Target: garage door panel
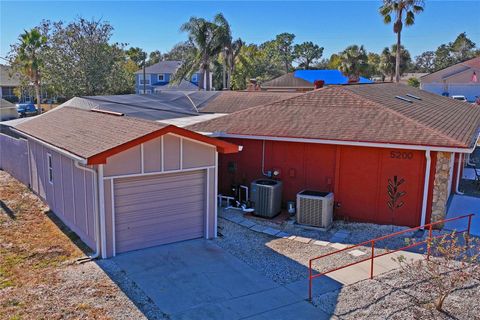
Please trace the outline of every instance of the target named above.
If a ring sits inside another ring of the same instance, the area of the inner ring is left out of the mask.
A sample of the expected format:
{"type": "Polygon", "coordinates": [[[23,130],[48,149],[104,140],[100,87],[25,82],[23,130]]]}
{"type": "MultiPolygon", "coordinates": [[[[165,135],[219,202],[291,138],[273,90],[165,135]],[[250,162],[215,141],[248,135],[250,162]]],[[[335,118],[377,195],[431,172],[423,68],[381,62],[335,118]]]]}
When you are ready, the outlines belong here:
{"type": "Polygon", "coordinates": [[[186,204],[178,206],[173,206],[175,205],[151,209],[147,208],[140,210],[136,211],[135,214],[129,214],[125,215],[117,213],[116,223],[119,224],[130,222],[140,219],[150,219],[154,218],[158,216],[158,212],[163,212],[162,216],[167,217],[171,215],[176,216],[182,215],[189,212],[201,212],[203,208],[204,204],[202,203],[197,203],[193,204],[186,204]]]}
{"type": "Polygon", "coordinates": [[[200,201],[203,201],[205,195],[194,195],[196,196],[186,198],[189,200],[178,204],[174,202],[175,198],[160,199],[153,201],[149,201],[145,203],[141,203],[137,205],[131,203],[123,205],[119,205],[115,204],[117,215],[125,212],[130,213],[141,211],[149,211],[176,210],[177,207],[190,208],[194,205],[198,205],[200,201]]]}
{"type": "Polygon", "coordinates": [[[203,236],[203,233],[193,234],[191,231],[187,230],[188,231],[165,235],[154,240],[145,240],[139,243],[138,241],[129,241],[119,242],[117,245],[117,252],[123,252],[145,248],[165,244],[181,241],[189,240],[193,238],[199,238],[203,236]]]}
{"type": "MultiPolygon", "coordinates": [[[[146,228],[151,225],[163,224],[166,225],[171,222],[186,224],[191,221],[202,224],[204,217],[203,215],[199,215],[198,210],[191,212],[185,212],[181,214],[177,214],[163,215],[160,217],[154,215],[150,215],[147,217],[142,217],[138,219],[125,219],[117,223],[117,231],[139,228],[145,227],[146,228]]],[[[143,229],[138,231],[145,231],[143,229]]]]}
{"type": "Polygon", "coordinates": [[[120,191],[134,187],[138,187],[140,183],[143,186],[149,186],[153,185],[160,189],[164,189],[166,184],[187,182],[204,181],[204,174],[196,172],[194,172],[186,176],[185,177],[186,173],[177,174],[173,174],[168,176],[164,176],[162,179],[163,184],[161,185],[158,184],[158,176],[154,175],[150,176],[143,176],[139,178],[129,178],[121,183],[118,187],[118,191],[120,191]]]}
{"type": "Polygon", "coordinates": [[[178,221],[172,221],[163,224],[157,223],[144,225],[137,228],[126,229],[122,232],[118,234],[118,240],[123,241],[135,241],[142,242],[142,239],[146,240],[155,239],[160,239],[166,236],[171,236],[172,234],[181,233],[191,232],[200,236],[203,234],[202,230],[199,230],[198,225],[204,222],[197,219],[196,221],[194,220],[187,221],[178,226],[178,221]],[[159,233],[159,228],[167,229],[159,233]],[[141,227],[141,234],[138,233],[138,231],[141,227]]]}
{"type": "Polygon", "coordinates": [[[139,187],[134,186],[120,190],[117,190],[116,196],[125,196],[141,194],[148,193],[156,193],[156,192],[160,193],[169,192],[174,189],[181,190],[186,188],[191,189],[200,189],[204,187],[203,182],[205,181],[196,179],[191,181],[171,182],[167,182],[169,183],[163,182],[162,186],[151,185],[147,185],[139,187]]]}
{"type": "Polygon", "coordinates": [[[115,180],[114,188],[116,249],[118,253],[158,245],[200,237],[204,236],[205,224],[206,194],[206,171],[196,171],[164,175],[147,176],[115,180]]]}
{"type": "Polygon", "coordinates": [[[166,201],[180,197],[184,199],[193,196],[201,196],[205,192],[204,188],[193,189],[189,188],[182,189],[173,189],[169,192],[155,193],[140,193],[136,195],[131,195],[121,196],[115,197],[115,201],[118,206],[127,205],[134,203],[145,202],[151,203],[152,202],[159,202],[166,201]]]}

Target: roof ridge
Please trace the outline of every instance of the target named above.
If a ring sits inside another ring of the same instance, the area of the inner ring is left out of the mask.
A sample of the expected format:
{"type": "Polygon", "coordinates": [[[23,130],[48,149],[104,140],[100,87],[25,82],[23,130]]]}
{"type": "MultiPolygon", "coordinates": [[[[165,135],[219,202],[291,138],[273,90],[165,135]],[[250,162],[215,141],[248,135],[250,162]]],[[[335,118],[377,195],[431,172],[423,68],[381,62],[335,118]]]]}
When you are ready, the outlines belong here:
{"type": "Polygon", "coordinates": [[[323,89],[328,89],[328,87],[323,87],[321,88],[312,90],[304,93],[300,93],[296,96],[284,98],[279,100],[260,105],[254,106],[237,111],[230,113],[231,115],[240,113],[256,108],[260,108],[265,107],[279,103],[287,100],[299,98],[309,94],[314,94],[312,93],[317,92],[323,89]]]}
{"type": "Polygon", "coordinates": [[[346,86],[341,89],[345,89],[350,93],[361,99],[372,103],[382,108],[382,109],[386,109],[389,113],[393,114],[407,120],[407,121],[418,125],[429,130],[429,131],[439,135],[447,140],[451,142],[457,143],[464,144],[464,142],[458,140],[451,137],[450,137],[444,133],[425,124],[417,120],[411,118],[401,113],[391,109],[375,101],[370,99],[350,90],[349,90],[346,86]]]}
{"type": "MultiPolygon", "coordinates": [[[[61,108],[56,111],[61,111],[64,109],[68,108],[77,110],[82,112],[93,113],[99,115],[115,117],[117,119],[124,119],[128,121],[132,121],[135,122],[152,124],[160,126],[163,124],[159,122],[151,120],[134,117],[127,116],[123,115],[123,116],[107,113],[101,112],[92,112],[93,109],[84,109],[79,107],[73,106],[65,106],[61,108]]],[[[43,113],[40,115],[44,115],[50,112],[51,111],[43,113]]],[[[96,109],[97,110],[103,110],[101,109],[96,109]]],[[[56,109],[51,110],[52,111],[56,109]]]]}

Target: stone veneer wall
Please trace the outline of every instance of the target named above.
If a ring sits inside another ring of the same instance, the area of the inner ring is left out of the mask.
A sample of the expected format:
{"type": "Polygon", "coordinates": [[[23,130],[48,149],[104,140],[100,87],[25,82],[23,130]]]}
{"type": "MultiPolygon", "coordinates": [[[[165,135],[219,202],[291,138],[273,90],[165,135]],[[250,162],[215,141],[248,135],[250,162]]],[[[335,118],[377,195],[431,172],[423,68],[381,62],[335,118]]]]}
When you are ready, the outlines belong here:
{"type": "Polygon", "coordinates": [[[448,186],[449,182],[451,153],[445,152],[438,152],[437,155],[436,168],[435,177],[433,185],[433,190],[432,211],[431,222],[435,222],[444,219],[446,216],[446,208],[449,195],[448,194],[448,186]]]}

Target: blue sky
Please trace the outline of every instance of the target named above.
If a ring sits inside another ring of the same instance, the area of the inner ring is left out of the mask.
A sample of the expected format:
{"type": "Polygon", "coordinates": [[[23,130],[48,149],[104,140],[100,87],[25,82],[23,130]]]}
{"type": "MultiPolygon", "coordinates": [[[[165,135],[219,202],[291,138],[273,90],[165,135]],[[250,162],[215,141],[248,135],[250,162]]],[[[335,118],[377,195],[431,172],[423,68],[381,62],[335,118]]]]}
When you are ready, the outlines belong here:
{"type": "MultiPolygon", "coordinates": [[[[112,41],[127,43],[131,46],[138,46],[147,51],[159,50],[165,52],[178,42],[186,39],[186,35],[179,31],[179,26],[191,16],[211,18],[216,12],[222,12],[231,24],[235,37],[240,37],[247,42],[259,43],[273,38],[277,33],[288,32],[296,34],[296,42],[312,41],[325,48],[324,57],[339,51],[351,44],[362,44],[370,51],[380,52],[384,47],[392,44],[395,40],[391,25],[384,25],[377,11],[381,1],[283,1],[198,1],[194,2],[180,1],[91,1],[65,1],[61,2],[47,1],[10,1],[0,0],[0,56],[5,57],[11,43],[15,42],[21,32],[35,26],[43,19],[70,21],[76,17],[100,18],[111,23],[115,28],[112,41]]],[[[405,29],[403,33],[403,42],[414,56],[426,50],[433,50],[439,45],[453,40],[458,33],[465,31],[470,38],[480,46],[480,1],[427,1],[425,12],[418,16],[415,26],[405,29]]]]}

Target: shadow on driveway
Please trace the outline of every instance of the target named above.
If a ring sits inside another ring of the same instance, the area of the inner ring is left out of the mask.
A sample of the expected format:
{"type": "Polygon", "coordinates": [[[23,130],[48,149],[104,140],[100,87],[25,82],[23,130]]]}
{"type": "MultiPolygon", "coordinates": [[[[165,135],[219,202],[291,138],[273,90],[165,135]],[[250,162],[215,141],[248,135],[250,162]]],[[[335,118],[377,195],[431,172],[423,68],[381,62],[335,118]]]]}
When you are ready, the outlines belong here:
{"type": "MultiPolygon", "coordinates": [[[[330,314],[306,301],[308,280],[281,285],[269,279],[211,241],[202,239],[197,239],[135,251],[119,255],[109,260],[116,264],[154,303],[169,319],[317,319],[330,319],[330,314]]],[[[322,276],[315,284],[316,294],[339,289],[341,284],[322,276]]],[[[131,288],[122,288],[123,291],[131,291],[131,288]]],[[[103,267],[107,274],[112,271],[103,267]]],[[[307,275],[308,269],[301,265],[307,275]]],[[[137,303],[138,307],[142,310],[142,305],[137,303]]],[[[98,261],[101,267],[104,262],[98,261]]],[[[115,275],[111,278],[115,281],[115,275]]]]}

